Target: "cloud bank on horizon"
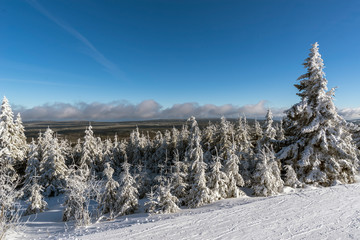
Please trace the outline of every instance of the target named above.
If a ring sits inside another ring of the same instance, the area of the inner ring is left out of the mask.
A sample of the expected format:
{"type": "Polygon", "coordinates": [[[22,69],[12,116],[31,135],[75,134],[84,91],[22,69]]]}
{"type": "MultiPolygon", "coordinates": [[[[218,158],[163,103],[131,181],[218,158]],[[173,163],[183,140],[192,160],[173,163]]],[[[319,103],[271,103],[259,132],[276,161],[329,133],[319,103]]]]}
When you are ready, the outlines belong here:
{"type": "MultiPolygon", "coordinates": [[[[81,102],[76,104],[62,103],[45,104],[41,106],[32,107],[27,109],[20,106],[15,106],[14,110],[21,113],[22,117],[25,121],[56,120],[75,120],[98,121],[113,121],[136,120],[167,119],[185,119],[191,116],[199,118],[218,118],[222,116],[229,118],[237,118],[244,115],[249,118],[256,118],[260,119],[264,118],[268,109],[265,99],[257,103],[241,106],[237,106],[229,104],[219,106],[211,104],[202,105],[192,102],[177,104],[167,108],[162,107],[159,103],[153,100],[145,100],[138,104],[132,104],[125,101],[120,101],[108,103],[97,103],[99,102],[87,103],[81,102]]],[[[360,108],[345,108],[337,111],[346,119],[356,119],[360,118],[360,108]]],[[[281,118],[284,114],[285,108],[271,108],[274,118],[281,118]]]]}
{"type": "MultiPolygon", "coordinates": [[[[25,121],[48,120],[83,120],[106,121],[139,120],[162,119],[185,119],[191,116],[199,118],[218,118],[222,116],[230,118],[236,118],[244,115],[251,118],[263,118],[267,112],[266,101],[262,100],[256,104],[252,104],[241,106],[237,106],[229,104],[219,106],[211,104],[202,105],[192,102],[177,104],[167,108],[163,108],[160,104],[153,100],[145,100],[138,104],[132,104],[124,101],[120,101],[108,103],[97,103],[99,102],[87,103],[81,102],[76,104],[62,103],[45,104],[41,106],[37,106],[27,109],[20,106],[15,106],[14,110],[21,113],[22,117],[25,121]]],[[[282,116],[284,109],[271,109],[275,117],[282,116]]]]}

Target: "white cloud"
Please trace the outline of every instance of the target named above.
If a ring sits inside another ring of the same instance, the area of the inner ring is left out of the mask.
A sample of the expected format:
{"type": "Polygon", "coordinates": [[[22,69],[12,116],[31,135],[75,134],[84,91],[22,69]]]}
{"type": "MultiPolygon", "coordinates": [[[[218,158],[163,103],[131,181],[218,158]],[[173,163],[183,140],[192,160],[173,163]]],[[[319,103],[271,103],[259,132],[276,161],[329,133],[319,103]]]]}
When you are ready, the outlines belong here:
{"type": "MultiPolygon", "coordinates": [[[[86,120],[109,121],[132,120],[161,119],[185,119],[191,116],[199,118],[218,118],[222,116],[236,118],[243,115],[250,117],[263,118],[267,112],[266,101],[261,101],[257,104],[241,106],[236,106],[229,104],[219,106],[211,104],[200,105],[197,103],[189,103],[175,104],[171,107],[167,108],[163,108],[160,104],[153,100],[145,100],[138,104],[132,104],[124,101],[120,101],[108,103],[101,103],[95,102],[90,104],[82,102],[76,104],[60,103],[46,104],[27,109],[20,106],[15,106],[14,110],[21,113],[24,120],[86,120]]],[[[282,116],[283,109],[272,109],[274,116],[278,117],[282,116]]]]}
{"type": "Polygon", "coordinates": [[[360,119],[360,107],[358,108],[348,108],[338,109],[338,113],[346,119],[350,120],[353,119],[360,119]]]}

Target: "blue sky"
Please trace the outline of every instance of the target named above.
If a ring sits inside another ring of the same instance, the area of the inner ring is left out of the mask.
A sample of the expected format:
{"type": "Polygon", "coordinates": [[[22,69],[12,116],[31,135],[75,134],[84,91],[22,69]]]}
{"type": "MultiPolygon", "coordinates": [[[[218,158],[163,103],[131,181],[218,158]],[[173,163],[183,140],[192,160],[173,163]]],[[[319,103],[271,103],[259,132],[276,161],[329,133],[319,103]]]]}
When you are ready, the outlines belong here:
{"type": "MultiPolygon", "coordinates": [[[[281,110],[299,102],[293,85],[304,70],[301,64],[307,56],[311,44],[317,41],[324,60],[329,87],[338,86],[335,103],[338,108],[359,108],[360,70],[360,2],[353,0],[344,1],[322,0],[317,1],[303,0],[282,1],[258,0],[249,1],[207,0],[172,1],[166,0],[142,0],[116,1],[112,0],[40,1],[0,0],[0,95],[6,95],[13,105],[24,110],[40,107],[44,109],[59,108],[63,111],[65,106],[83,111],[79,105],[91,105],[132,107],[137,110],[140,103],[150,104],[156,111],[173,108],[175,104],[193,103],[196,109],[205,105],[228,106],[238,109],[251,105],[281,110]]],[[[52,118],[49,114],[43,118],[52,118]]]]}

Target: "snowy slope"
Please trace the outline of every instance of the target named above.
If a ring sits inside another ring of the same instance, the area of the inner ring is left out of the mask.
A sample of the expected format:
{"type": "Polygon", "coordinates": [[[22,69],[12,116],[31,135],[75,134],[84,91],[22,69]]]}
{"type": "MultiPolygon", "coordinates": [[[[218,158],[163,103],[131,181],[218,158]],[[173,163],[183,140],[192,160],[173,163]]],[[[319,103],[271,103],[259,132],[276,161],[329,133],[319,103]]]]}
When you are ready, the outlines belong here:
{"type": "Polygon", "coordinates": [[[101,239],[341,239],[360,239],[360,183],[350,185],[342,185],[326,188],[310,188],[298,190],[287,188],[285,194],[273,197],[262,198],[248,197],[224,200],[196,209],[182,209],[180,213],[163,215],[150,215],[141,213],[119,218],[114,221],[97,223],[87,228],[74,229],[70,227],[65,228],[61,221],[61,212],[57,203],[52,203],[53,209],[38,216],[34,223],[29,223],[25,226],[24,235],[16,237],[12,235],[13,239],[40,239],[101,239]]]}

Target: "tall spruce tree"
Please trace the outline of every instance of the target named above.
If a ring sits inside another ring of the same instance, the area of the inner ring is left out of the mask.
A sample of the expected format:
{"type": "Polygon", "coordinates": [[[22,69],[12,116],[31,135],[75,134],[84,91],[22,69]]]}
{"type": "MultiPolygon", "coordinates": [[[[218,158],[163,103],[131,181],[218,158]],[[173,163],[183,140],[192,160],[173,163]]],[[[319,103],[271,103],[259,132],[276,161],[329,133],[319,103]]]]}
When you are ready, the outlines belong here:
{"type": "Polygon", "coordinates": [[[24,182],[24,197],[26,197],[30,194],[30,190],[29,188],[32,184],[33,179],[36,175],[36,174],[40,172],[40,164],[38,156],[38,146],[34,140],[33,138],[32,141],[29,147],[29,150],[27,159],[27,163],[25,171],[24,182]]]}
{"type": "Polygon", "coordinates": [[[104,190],[99,198],[99,206],[98,204],[99,211],[101,215],[109,213],[109,219],[113,219],[116,214],[118,214],[119,208],[117,205],[117,196],[119,189],[119,183],[113,179],[113,177],[114,169],[111,167],[109,162],[108,161],[105,165],[104,174],[103,174],[106,178],[104,185],[104,190]]]}
{"type": "Polygon", "coordinates": [[[189,174],[190,176],[189,182],[190,188],[188,199],[188,206],[192,208],[198,207],[211,202],[212,198],[210,189],[207,187],[206,174],[207,164],[203,160],[203,152],[202,148],[200,144],[201,138],[201,134],[195,117],[192,117],[187,120],[191,123],[191,128],[189,136],[189,144],[188,148],[187,153],[188,158],[191,165],[189,174]]]}
{"type": "Polygon", "coordinates": [[[84,141],[83,144],[82,148],[82,152],[80,160],[79,168],[83,170],[84,173],[89,179],[92,174],[96,172],[95,162],[97,157],[98,157],[97,148],[97,143],[92,130],[92,126],[90,124],[89,126],[85,131],[84,141]]]}
{"type": "Polygon", "coordinates": [[[47,203],[42,195],[43,187],[37,183],[37,178],[36,173],[35,171],[35,175],[32,177],[30,186],[27,186],[31,189],[29,189],[30,193],[29,199],[27,201],[29,204],[25,213],[25,215],[35,214],[36,213],[43,212],[47,207],[47,203]]]}
{"type": "Polygon", "coordinates": [[[257,154],[257,163],[255,171],[253,176],[254,180],[253,179],[254,183],[252,187],[256,196],[268,196],[275,195],[283,191],[284,183],[280,176],[280,171],[279,166],[275,158],[274,153],[272,149],[265,145],[266,146],[259,146],[260,150],[257,154]]]}
{"type": "Polygon", "coordinates": [[[221,163],[221,158],[220,158],[217,153],[216,156],[213,156],[213,162],[211,166],[211,171],[208,175],[208,184],[209,188],[212,192],[212,195],[213,201],[219,200],[227,197],[229,180],[227,176],[223,171],[223,167],[221,163]]]}
{"type": "Polygon", "coordinates": [[[274,127],[273,126],[273,117],[272,113],[270,109],[268,109],[265,119],[265,121],[263,129],[263,137],[262,142],[267,145],[271,144],[271,142],[275,140],[276,135],[276,131],[274,127]]]}
{"type": "Polygon", "coordinates": [[[76,226],[85,226],[90,224],[91,219],[89,209],[90,198],[90,194],[92,189],[91,183],[88,179],[87,173],[82,169],[75,169],[75,166],[71,166],[69,170],[69,176],[66,180],[66,185],[64,207],[62,219],[63,221],[67,221],[74,220],[76,226]]]}
{"type": "Polygon", "coordinates": [[[136,186],[135,180],[134,179],[130,172],[130,164],[126,162],[122,163],[123,171],[120,177],[120,189],[118,192],[118,200],[117,204],[120,206],[119,215],[127,215],[133,213],[138,207],[139,206],[138,201],[138,191],[135,186],[136,186]]]}
{"type": "Polygon", "coordinates": [[[66,183],[67,172],[68,168],[65,164],[65,159],[62,153],[62,151],[57,138],[53,136],[53,132],[49,127],[44,134],[42,152],[42,159],[40,163],[40,177],[39,182],[44,188],[44,196],[55,196],[64,190],[66,183]]]}
{"type": "Polygon", "coordinates": [[[4,97],[2,103],[1,107],[0,122],[0,167],[2,171],[12,178],[14,181],[18,176],[16,172],[15,167],[22,163],[24,155],[22,152],[22,149],[19,149],[19,143],[20,141],[19,132],[16,125],[14,121],[14,115],[9,103],[6,97],[4,97]]]}
{"type": "Polygon", "coordinates": [[[345,120],[338,114],[333,102],[334,88],[327,92],[327,81],[323,72],[324,64],[318,49],[318,43],[314,43],[310,51],[309,57],[305,61],[304,65],[307,70],[307,72],[298,78],[300,82],[294,86],[300,91],[296,94],[301,97],[301,101],[293,106],[285,112],[286,116],[284,119],[284,128],[287,139],[287,146],[283,147],[278,153],[278,157],[284,164],[292,166],[301,182],[308,184],[319,184],[325,186],[336,184],[337,182],[346,183],[354,183],[358,162],[354,145],[345,120]]]}

